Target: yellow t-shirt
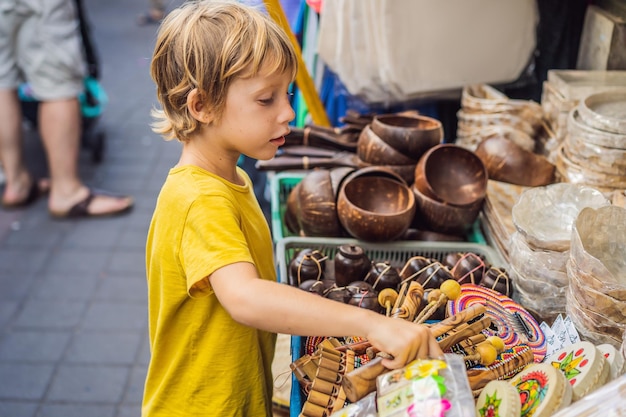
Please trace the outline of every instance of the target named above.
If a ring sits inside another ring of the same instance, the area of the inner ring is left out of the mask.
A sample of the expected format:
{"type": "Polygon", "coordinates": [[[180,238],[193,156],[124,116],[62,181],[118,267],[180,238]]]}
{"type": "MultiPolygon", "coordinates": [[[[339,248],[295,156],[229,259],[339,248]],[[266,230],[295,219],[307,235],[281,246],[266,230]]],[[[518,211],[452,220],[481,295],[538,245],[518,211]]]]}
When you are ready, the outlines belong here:
{"type": "Polygon", "coordinates": [[[142,412],[142,417],[211,416],[270,416],[272,389],[271,365],[274,353],[276,335],[239,324],[233,320],[217,299],[207,278],[215,270],[234,262],[252,262],[263,279],[276,280],[272,243],[269,228],[254,194],[251,182],[244,170],[238,169],[239,175],[246,180],[244,186],[233,184],[198,167],[183,166],[170,171],[159,195],[148,234],[146,249],[151,357],[146,380],[142,412]]]}

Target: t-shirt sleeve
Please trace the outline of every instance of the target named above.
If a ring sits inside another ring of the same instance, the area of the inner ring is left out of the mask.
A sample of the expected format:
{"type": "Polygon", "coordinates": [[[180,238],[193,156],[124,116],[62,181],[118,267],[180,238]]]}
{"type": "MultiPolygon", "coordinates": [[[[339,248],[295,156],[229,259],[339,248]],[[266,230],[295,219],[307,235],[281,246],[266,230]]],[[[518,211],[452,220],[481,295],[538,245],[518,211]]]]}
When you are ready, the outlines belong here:
{"type": "Polygon", "coordinates": [[[207,278],[217,269],[236,262],[253,262],[247,242],[242,231],[241,214],[236,205],[226,196],[220,195],[200,196],[190,207],[182,236],[181,247],[181,262],[186,275],[188,292],[191,296],[199,297],[211,294],[213,291],[207,278]]]}

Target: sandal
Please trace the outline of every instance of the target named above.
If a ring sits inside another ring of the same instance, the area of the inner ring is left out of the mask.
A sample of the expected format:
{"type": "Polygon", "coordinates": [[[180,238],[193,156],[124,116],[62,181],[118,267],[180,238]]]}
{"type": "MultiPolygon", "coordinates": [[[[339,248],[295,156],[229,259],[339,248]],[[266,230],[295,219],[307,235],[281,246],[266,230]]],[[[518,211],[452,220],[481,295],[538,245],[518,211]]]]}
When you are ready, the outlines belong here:
{"type": "Polygon", "coordinates": [[[98,218],[115,216],[127,213],[132,209],[134,203],[131,197],[112,194],[104,191],[96,190],[90,188],[87,197],[73,206],[67,212],[58,212],[50,211],[50,215],[54,218],[59,219],[98,218]],[[99,196],[106,196],[115,197],[121,199],[127,199],[129,204],[119,209],[101,213],[93,213],[89,212],[89,207],[92,201],[99,196]]]}
{"type": "Polygon", "coordinates": [[[1,205],[5,209],[11,210],[24,208],[29,206],[49,191],[49,183],[45,180],[33,178],[27,196],[22,200],[17,202],[9,203],[2,201],[1,205]]]}

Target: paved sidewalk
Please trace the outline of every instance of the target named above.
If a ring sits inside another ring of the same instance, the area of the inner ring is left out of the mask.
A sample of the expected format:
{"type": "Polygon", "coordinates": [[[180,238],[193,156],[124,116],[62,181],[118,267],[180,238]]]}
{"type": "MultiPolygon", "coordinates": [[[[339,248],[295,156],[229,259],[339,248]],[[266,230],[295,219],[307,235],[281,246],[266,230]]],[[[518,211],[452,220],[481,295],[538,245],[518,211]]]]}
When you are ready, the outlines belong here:
{"type": "MultiPolygon", "coordinates": [[[[7,212],[0,210],[0,417],[139,417],[143,382],[149,354],[147,343],[147,319],[144,253],[145,236],[157,193],[168,170],[178,158],[178,143],[164,141],[150,131],[150,110],[155,102],[154,87],[149,76],[149,63],[157,26],[137,27],[134,17],[147,8],[148,0],[84,0],[101,64],[101,80],[110,102],[97,126],[106,134],[106,150],[102,164],[93,163],[87,150],[83,151],[81,171],[87,183],[98,188],[132,194],[136,200],[135,211],[123,217],[74,221],[50,220],[44,198],[25,210],[7,212]]],[[[45,162],[38,137],[31,131],[28,142],[29,162],[36,170],[46,172],[45,162]]]]}

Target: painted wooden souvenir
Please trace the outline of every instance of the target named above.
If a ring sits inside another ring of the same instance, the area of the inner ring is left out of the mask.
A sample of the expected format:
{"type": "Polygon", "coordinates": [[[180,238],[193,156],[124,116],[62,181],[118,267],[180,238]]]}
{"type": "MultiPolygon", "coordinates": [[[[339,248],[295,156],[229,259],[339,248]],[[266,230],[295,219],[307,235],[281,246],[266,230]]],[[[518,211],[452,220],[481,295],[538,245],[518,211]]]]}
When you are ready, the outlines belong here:
{"type": "Polygon", "coordinates": [[[582,341],[561,349],[553,353],[545,362],[560,370],[565,376],[572,387],[573,391],[573,400],[576,401],[597,388],[603,385],[608,379],[610,370],[610,366],[602,353],[597,349],[595,345],[587,341],[582,341]]]}
{"type": "Polygon", "coordinates": [[[521,413],[521,403],[519,398],[519,394],[515,386],[505,381],[495,380],[488,383],[482,391],[476,402],[476,415],[480,417],[519,417],[521,413]]]}
{"type": "Polygon", "coordinates": [[[521,405],[520,417],[548,417],[553,415],[557,411],[568,406],[572,400],[572,388],[562,372],[547,363],[533,363],[528,366],[515,377],[511,380],[511,384],[516,387],[519,394],[521,405]]]}
{"type": "Polygon", "coordinates": [[[533,351],[535,358],[535,362],[542,362],[545,357],[547,349],[545,336],[538,323],[532,315],[519,304],[510,298],[494,290],[478,285],[464,283],[461,287],[461,294],[454,300],[449,302],[447,306],[447,315],[453,315],[475,304],[483,304],[486,308],[486,314],[492,319],[493,325],[483,332],[489,336],[497,336],[503,339],[506,347],[511,347],[521,344],[527,344],[533,351]]]}

